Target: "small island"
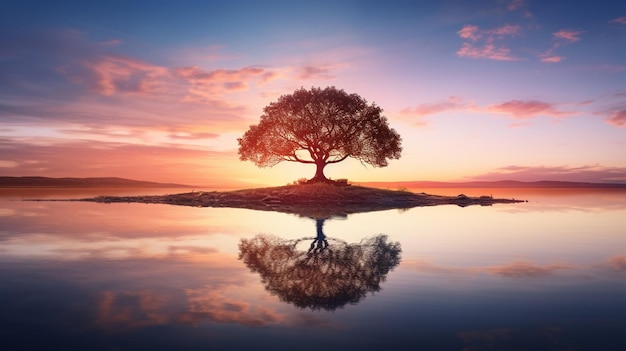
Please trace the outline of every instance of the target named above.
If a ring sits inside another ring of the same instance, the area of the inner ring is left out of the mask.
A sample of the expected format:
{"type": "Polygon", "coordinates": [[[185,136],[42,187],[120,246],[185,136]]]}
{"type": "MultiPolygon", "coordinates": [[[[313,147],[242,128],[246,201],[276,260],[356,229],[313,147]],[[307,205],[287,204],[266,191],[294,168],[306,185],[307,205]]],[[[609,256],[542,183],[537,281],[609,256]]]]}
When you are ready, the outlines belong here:
{"type": "Polygon", "coordinates": [[[226,191],[212,191],[208,192],[196,191],[185,193],[166,195],[138,196],[103,196],[76,200],[103,203],[132,203],[165,204],[199,207],[226,207],[268,211],[274,211],[314,218],[321,218],[342,217],[355,213],[440,205],[455,205],[463,207],[473,205],[489,206],[500,203],[516,203],[525,201],[514,199],[500,199],[490,196],[470,197],[463,194],[456,196],[446,196],[417,193],[401,190],[380,189],[342,183],[316,182],[294,185],[226,191]]]}

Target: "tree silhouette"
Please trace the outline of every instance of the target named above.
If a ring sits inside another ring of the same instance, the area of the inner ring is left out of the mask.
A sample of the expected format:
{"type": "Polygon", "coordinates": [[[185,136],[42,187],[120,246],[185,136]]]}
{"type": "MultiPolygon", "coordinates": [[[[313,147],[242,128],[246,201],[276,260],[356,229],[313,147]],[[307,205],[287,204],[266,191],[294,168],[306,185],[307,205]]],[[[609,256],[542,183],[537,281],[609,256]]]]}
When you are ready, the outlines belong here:
{"type": "Polygon", "coordinates": [[[317,236],[313,238],[305,238],[297,240],[286,240],[270,235],[261,234],[249,239],[242,239],[239,245],[240,257],[251,271],[259,273],[265,287],[270,293],[278,296],[281,300],[302,308],[333,310],[340,308],[349,303],[355,304],[365,297],[368,292],[376,292],[381,289],[380,284],[385,281],[387,273],[399,264],[401,248],[398,242],[387,242],[387,235],[379,235],[364,239],[359,243],[350,244],[337,240],[327,239],[322,230],[324,220],[317,220],[317,236]],[[302,241],[314,239],[307,251],[297,248],[302,241]]]}
{"type": "Polygon", "coordinates": [[[284,95],[264,108],[264,112],[258,125],[253,125],[239,140],[239,154],[241,160],[250,160],[260,167],[273,166],[283,161],[289,161],[316,165],[316,174],[310,181],[328,181],[323,171],[326,165],[340,162],[350,157],[376,167],[384,167],[388,165],[387,159],[399,159],[401,152],[401,139],[398,133],[388,126],[387,119],[382,114],[382,109],[374,104],[370,105],[357,94],[349,94],[334,87],[314,88],[307,90],[302,88],[289,95],[284,95]]]}

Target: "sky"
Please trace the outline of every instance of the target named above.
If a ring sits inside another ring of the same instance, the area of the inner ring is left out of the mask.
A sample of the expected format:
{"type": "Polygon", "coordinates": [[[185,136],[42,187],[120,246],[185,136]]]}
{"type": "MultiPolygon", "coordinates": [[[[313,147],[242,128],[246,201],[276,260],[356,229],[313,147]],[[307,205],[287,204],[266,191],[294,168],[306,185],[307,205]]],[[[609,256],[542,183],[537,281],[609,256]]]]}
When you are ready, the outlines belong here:
{"type": "Polygon", "coordinates": [[[498,180],[511,179],[526,181],[549,180],[626,183],[626,1],[455,0],[427,1],[60,1],[3,0],[0,4],[0,176],[117,177],[212,187],[266,185],[280,185],[315,175],[315,166],[284,162],[270,168],[259,168],[249,161],[239,161],[237,138],[258,121],[264,106],[297,89],[333,86],[358,95],[382,108],[392,128],[402,136],[402,157],[379,169],[352,159],[325,168],[329,178],[348,178],[351,182],[429,180],[442,181],[498,180]]]}

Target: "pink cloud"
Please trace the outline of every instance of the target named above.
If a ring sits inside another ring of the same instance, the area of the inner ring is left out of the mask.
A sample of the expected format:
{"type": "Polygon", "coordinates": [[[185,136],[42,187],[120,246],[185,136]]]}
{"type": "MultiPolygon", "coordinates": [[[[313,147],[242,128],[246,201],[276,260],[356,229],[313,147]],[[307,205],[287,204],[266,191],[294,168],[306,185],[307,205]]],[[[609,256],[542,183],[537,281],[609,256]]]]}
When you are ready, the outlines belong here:
{"type": "Polygon", "coordinates": [[[521,12],[523,17],[527,18],[531,18],[535,16],[527,9],[527,2],[524,0],[513,0],[508,3],[506,10],[511,12],[515,11],[519,11],[521,12]]]}
{"type": "Polygon", "coordinates": [[[298,69],[297,79],[331,79],[334,77],[330,73],[332,68],[325,66],[305,66],[298,69]]]}
{"type": "Polygon", "coordinates": [[[474,41],[478,40],[481,36],[480,31],[478,26],[472,25],[465,25],[462,29],[457,32],[457,33],[461,38],[466,39],[470,39],[470,40],[474,41]]]}
{"type": "Polygon", "coordinates": [[[278,78],[281,75],[277,72],[273,71],[268,71],[261,75],[260,83],[265,84],[263,83],[267,83],[273,80],[278,78]]]}
{"type": "Polygon", "coordinates": [[[575,42],[580,40],[580,35],[585,31],[567,30],[564,29],[553,33],[553,36],[555,39],[564,40],[568,42],[575,42]]]}
{"type": "Polygon", "coordinates": [[[134,59],[118,56],[109,55],[104,56],[97,60],[91,61],[83,60],[76,66],[64,66],[58,69],[76,83],[87,86],[104,95],[110,95],[121,92],[130,93],[139,93],[150,94],[164,91],[163,86],[164,80],[169,76],[169,72],[167,68],[154,65],[134,59]]]}
{"type": "Polygon", "coordinates": [[[481,47],[477,47],[469,43],[463,43],[462,47],[457,52],[458,57],[466,57],[476,59],[489,59],[503,61],[513,61],[518,59],[510,54],[510,49],[502,47],[497,47],[493,44],[487,44],[481,47]]]}
{"type": "Polygon", "coordinates": [[[553,37],[554,41],[552,47],[547,50],[542,54],[539,55],[541,62],[553,63],[557,63],[563,61],[566,57],[554,54],[555,50],[564,44],[576,42],[580,40],[580,34],[584,33],[584,31],[566,30],[564,29],[553,33],[553,37]]]}
{"type": "Polygon", "coordinates": [[[100,45],[107,46],[114,46],[118,45],[122,43],[122,40],[118,39],[112,39],[107,41],[101,42],[100,41],[100,45]]]}
{"type": "Polygon", "coordinates": [[[508,4],[507,9],[510,11],[514,11],[524,7],[526,5],[524,0],[513,0],[508,4]]]}
{"type": "Polygon", "coordinates": [[[215,99],[224,93],[248,90],[251,82],[266,83],[278,77],[277,73],[263,68],[253,67],[246,67],[235,70],[220,69],[211,71],[207,71],[197,66],[190,66],[172,69],[173,75],[184,83],[189,84],[185,101],[203,101],[215,99]]]}
{"type": "Polygon", "coordinates": [[[467,103],[463,103],[461,99],[455,96],[449,96],[447,101],[435,103],[424,103],[412,108],[407,108],[403,109],[400,113],[406,115],[423,116],[440,113],[453,110],[457,110],[466,107],[467,103]]]}
{"type": "Polygon", "coordinates": [[[616,18],[610,21],[610,23],[625,24],[626,26],[626,16],[624,16],[622,17],[616,18]]]}
{"type": "Polygon", "coordinates": [[[232,70],[220,69],[212,71],[206,71],[197,66],[190,66],[188,67],[177,68],[172,71],[177,77],[191,81],[202,83],[221,82],[231,82],[244,80],[256,76],[260,76],[265,73],[264,69],[252,67],[247,67],[237,70],[232,70]]]}
{"type": "Polygon", "coordinates": [[[173,132],[169,134],[169,137],[173,139],[187,140],[208,139],[213,139],[217,138],[221,135],[220,134],[208,132],[173,132]]]}
{"type": "Polygon", "coordinates": [[[505,25],[491,29],[487,30],[481,30],[478,26],[474,25],[466,25],[460,30],[456,32],[461,38],[476,41],[483,38],[487,42],[493,42],[497,38],[508,36],[515,36],[521,33],[522,28],[518,25],[505,24],[505,25]]]}
{"type": "Polygon", "coordinates": [[[521,26],[507,24],[500,27],[488,30],[481,30],[478,26],[472,25],[466,25],[460,30],[457,33],[461,38],[472,41],[463,43],[461,48],[457,52],[458,57],[465,57],[477,59],[488,59],[504,61],[518,60],[512,55],[510,50],[502,45],[497,43],[503,40],[504,37],[518,35],[521,31],[521,26]]]}
{"type": "Polygon", "coordinates": [[[487,112],[509,114],[514,118],[521,119],[532,118],[540,115],[544,115],[554,117],[563,117],[572,114],[571,112],[559,111],[553,104],[536,100],[512,100],[499,104],[491,105],[486,108],[487,112]]]}
{"type": "Polygon", "coordinates": [[[506,24],[501,27],[493,29],[487,32],[487,33],[499,36],[514,36],[520,34],[522,28],[518,25],[514,25],[506,24]]]}
{"type": "Polygon", "coordinates": [[[541,62],[557,63],[560,62],[566,58],[562,56],[552,55],[543,55],[541,58],[541,62]]]}
{"type": "Polygon", "coordinates": [[[165,67],[126,57],[111,55],[104,55],[82,60],[72,65],[64,66],[58,69],[74,83],[89,87],[100,94],[109,96],[117,94],[134,93],[141,94],[145,96],[156,95],[162,96],[167,92],[168,97],[175,97],[181,101],[186,93],[188,101],[206,101],[218,98],[223,93],[248,90],[250,82],[255,81],[262,83],[266,83],[278,77],[277,73],[263,68],[253,67],[246,67],[239,69],[220,69],[207,71],[197,66],[191,66],[176,68],[165,67]]]}
{"type": "Polygon", "coordinates": [[[626,109],[624,109],[613,112],[610,117],[606,119],[606,122],[612,125],[619,127],[626,127],[626,109]]]}

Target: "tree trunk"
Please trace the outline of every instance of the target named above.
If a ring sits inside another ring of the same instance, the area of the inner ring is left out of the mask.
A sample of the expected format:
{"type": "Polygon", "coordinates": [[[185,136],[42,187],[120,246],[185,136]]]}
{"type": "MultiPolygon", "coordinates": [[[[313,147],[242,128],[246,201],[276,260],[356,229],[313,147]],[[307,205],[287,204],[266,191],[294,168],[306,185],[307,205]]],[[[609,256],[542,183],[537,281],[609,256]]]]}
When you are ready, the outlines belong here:
{"type": "Polygon", "coordinates": [[[327,182],[329,181],[325,176],[323,171],[326,164],[324,161],[320,161],[316,162],[316,172],[314,177],[309,180],[309,182],[327,182]]]}

